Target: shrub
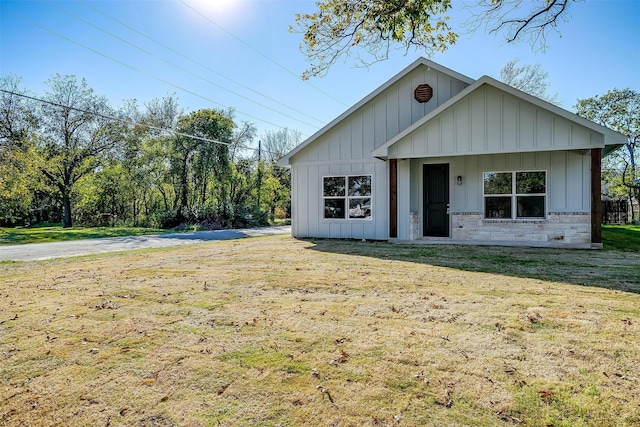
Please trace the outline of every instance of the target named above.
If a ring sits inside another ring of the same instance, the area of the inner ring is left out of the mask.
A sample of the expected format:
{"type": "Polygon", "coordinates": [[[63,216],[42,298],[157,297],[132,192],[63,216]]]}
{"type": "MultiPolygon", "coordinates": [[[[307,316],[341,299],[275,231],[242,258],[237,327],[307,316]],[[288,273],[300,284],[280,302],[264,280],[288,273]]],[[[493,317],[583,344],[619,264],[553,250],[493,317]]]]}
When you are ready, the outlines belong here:
{"type": "Polygon", "coordinates": [[[179,216],[179,209],[169,209],[167,210],[161,210],[154,212],[151,218],[151,225],[156,228],[167,229],[174,228],[178,226],[181,222],[179,216]]]}

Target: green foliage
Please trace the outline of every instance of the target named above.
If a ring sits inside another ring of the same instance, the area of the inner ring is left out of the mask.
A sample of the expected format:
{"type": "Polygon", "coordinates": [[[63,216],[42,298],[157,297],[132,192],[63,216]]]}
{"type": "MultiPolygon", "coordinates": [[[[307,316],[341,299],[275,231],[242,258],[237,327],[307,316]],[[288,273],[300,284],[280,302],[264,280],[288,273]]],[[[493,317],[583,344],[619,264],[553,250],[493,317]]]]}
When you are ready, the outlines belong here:
{"type": "Polygon", "coordinates": [[[237,208],[234,214],[234,219],[233,228],[237,228],[256,227],[269,225],[269,217],[267,212],[256,207],[251,207],[245,206],[238,209],[237,208]]]}
{"type": "Polygon", "coordinates": [[[178,218],[178,213],[177,209],[171,209],[167,210],[157,210],[154,212],[149,220],[151,225],[163,229],[173,228],[179,225],[180,221],[178,218]]]}
{"type": "Polygon", "coordinates": [[[33,134],[37,123],[32,111],[33,107],[22,96],[26,92],[20,88],[21,79],[14,75],[0,76],[0,133],[0,224],[9,225],[22,224],[29,213],[29,208],[34,199],[34,192],[38,189],[37,172],[37,164],[33,144],[33,134]]]}
{"type": "MultiPolygon", "coordinates": [[[[19,95],[18,78],[1,78],[0,83],[18,95],[1,96],[0,104],[0,225],[18,225],[64,219],[67,226],[73,223],[90,226],[217,229],[235,227],[266,226],[277,210],[290,212],[290,171],[275,166],[277,154],[262,162],[255,158],[241,158],[239,146],[250,145],[255,129],[251,123],[243,123],[239,129],[232,118],[232,112],[205,109],[183,115],[177,99],[171,96],[150,101],[142,112],[135,101],[126,101],[120,109],[114,109],[84,81],[72,76],[56,75],[49,80],[50,91],[45,97],[49,103],[27,104],[19,95]],[[125,118],[127,123],[110,118],[114,116],[125,118]]],[[[269,136],[269,150],[288,150],[294,141],[298,142],[300,132],[284,130],[269,136]]]]}
{"type": "Polygon", "coordinates": [[[332,64],[342,55],[349,55],[350,49],[359,48],[370,56],[371,63],[385,58],[392,44],[399,43],[407,49],[411,47],[422,48],[428,52],[445,51],[449,45],[454,44],[458,36],[451,31],[447,23],[449,18],[447,13],[452,6],[450,0],[383,1],[324,0],[316,2],[318,9],[314,14],[296,14],[296,21],[299,31],[303,33],[303,52],[313,62],[310,68],[304,73],[303,77],[324,75],[332,64]]]}
{"type": "MultiPolygon", "coordinates": [[[[603,177],[610,180],[607,186],[613,195],[624,193],[631,203],[635,199],[636,203],[640,203],[640,166],[637,161],[640,154],[640,92],[628,88],[624,89],[613,89],[600,96],[579,100],[574,107],[577,114],[627,136],[627,142],[624,146],[614,152],[605,159],[603,166],[603,177]]],[[[638,219],[637,213],[632,211],[634,222],[638,219]]]]}
{"type": "Polygon", "coordinates": [[[557,24],[566,13],[570,4],[576,0],[551,0],[532,2],[525,2],[518,0],[477,0],[469,2],[454,2],[448,0],[317,0],[315,13],[296,15],[296,30],[292,26],[289,31],[303,33],[301,49],[312,64],[303,74],[303,78],[325,75],[330,67],[340,58],[354,57],[364,66],[387,59],[392,47],[397,47],[406,53],[412,48],[423,50],[430,56],[435,52],[443,52],[457,41],[458,35],[449,25],[449,12],[455,5],[470,17],[462,26],[469,32],[481,29],[489,33],[504,33],[507,42],[528,41],[532,48],[545,49],[547,31],[557,30],[557,24]]]}
{"type": "Polygon", "coordinates": [[[199,206],[193,206],[189,208],[178,208],[165,211],[156,211],[149,222],[152,226],[164,229],[170,228],[174,228],[178,230],[183,230],[195,227],[202,230],[215,230],[231,228],[243,228],[265,226],[269,225],[269,217],[267,213],[255,207],[244,205],[221,204],[215,207],[199,206]]]}
{"type": "Polygon", "coordinates": [[[81,223],[97,226],[104,226],[114,224],[117,219],[126,217],[126,206],[128,195],[133,189],[127,172],[122,163],[118,162],[112,162],[79,181],[76,188],[75,219],[81,223]]]}
{"type": "Polygon", "coordinates": [[[622,176],[606,159],[605,160],[602,172],[602,179],[605,184],[603,187],[603,193],[615,199],[624,198],[628,197],[628,188],[623,185],[622,176]]]}
{"type": "Polygon", "coordinates": [[[122,140],[123,126],[120,122],[107,119],[105,115],[114,115],[105,97],[96,94],[83,78],[79,83],[75,76],[70,75],[62,76],[57,74],[47,81],[50,91],[44,96],[48,103],[41,103],[38,114],[41,125],[39,131],[40,137],[37,141],[37,151],[40,158],[39,168],[47,181],[57,189],[63,202],[64,212],[63,222],[66,227],[72,226],[72,197],[76,183],[99,165],[101,159],[108,151],[117,147],[122,140]]]}
{"type": "Polygon", "coordinates": [[[9,225],[15,225],[23,223],[24,218],[28,217],[30,204],[33,202],[33,191],[38,185],[34,177],[37,176],[35,158],[33,149],[29,147],[23,147],[23,148],[11,150],[0,150],[0,224],[9,225]]]}
{"type": "MultiPolygon", "coordinates": [[[[171,155],[171,172],[174,176],[178,186],[176,206],[183,209],[195,204],[208,204],[212,195],[207,189],[209,180],[214,179],[220,182],[224,182],[230,173],[228,153],[229,142],[234,125],[233,121],[224,115],[224,112],[212,110],[200,110],[178,119],[177,130],[180,134],[172,138],[171,155]]],[[[225,200],[226,196],[226,189],[221,185],[214,197],[225,200]]]]}

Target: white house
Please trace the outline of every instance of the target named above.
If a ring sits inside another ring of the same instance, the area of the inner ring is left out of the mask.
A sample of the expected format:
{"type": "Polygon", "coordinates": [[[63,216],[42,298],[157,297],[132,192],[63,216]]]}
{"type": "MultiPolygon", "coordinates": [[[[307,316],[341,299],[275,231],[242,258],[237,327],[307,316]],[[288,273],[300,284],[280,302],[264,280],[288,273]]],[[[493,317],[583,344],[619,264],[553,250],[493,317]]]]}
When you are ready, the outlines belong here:
{"type": "Polygon", "coordinates": [[[292,167],[292,234],[296,237],[306,237],[471,243],[571,247],[601,247],[601,158],[625,142],[624,136],[486,76],[474,80],[424,58],[420,58],[298,146],[280,160],[280,164],[292,167]]]}

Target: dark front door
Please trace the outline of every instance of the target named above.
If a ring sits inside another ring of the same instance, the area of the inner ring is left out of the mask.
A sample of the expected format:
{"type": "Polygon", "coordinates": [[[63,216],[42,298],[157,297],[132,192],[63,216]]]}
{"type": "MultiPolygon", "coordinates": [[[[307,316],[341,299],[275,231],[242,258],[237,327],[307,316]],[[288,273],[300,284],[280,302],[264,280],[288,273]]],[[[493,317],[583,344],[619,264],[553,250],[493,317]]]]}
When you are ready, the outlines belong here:
{"type": "Polygon", "coordinates": [[[424,165],[423,170],[423,188],[424,194],[423,201],[423,232],[424,236],[436,236],[449,237],[449,164],[435,164],[433,165],[424,165]]]}

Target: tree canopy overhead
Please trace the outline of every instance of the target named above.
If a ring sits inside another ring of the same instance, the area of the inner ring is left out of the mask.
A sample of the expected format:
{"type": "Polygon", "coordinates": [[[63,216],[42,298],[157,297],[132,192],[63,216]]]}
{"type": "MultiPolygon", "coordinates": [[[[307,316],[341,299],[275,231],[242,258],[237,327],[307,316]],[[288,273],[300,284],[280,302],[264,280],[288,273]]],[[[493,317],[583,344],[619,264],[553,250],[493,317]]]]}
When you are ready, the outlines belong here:
{"type": "Polygon", "coordinates": [[[351,0],[324,0],[316,2],[319,11],[312,14],[296,14],[296,23],[304,35],[301,48],[312,63],[309,69],[305,72],[304,77],[324,75],[331,65],[342,55],[350,56],[355,53],[363,63],[386,59],[393,43],[398,43],[408,49],[413,46],[425,49],[429,53],[446,50],[448,46],[455,43],[457,36],[447,25],[447,13],[451,6],[451,0],[421,0],[375,1],[351,0]],[[364,59],[356,47],[365,52],[369,57],[364,59]]]}
{"type": "MultiPolygon", "coordinates": [[[[297,28],[292,27],[290,31],[304,34],[300,48],[310,62],[310,66],[303,74],[303,78],[325,75],[337,59],[353,57],[362,65],[368,65],[388,58],[390,50],[395,47],[408,51],[411,47],[423,50],[428,56],[437,51],[444,51],[456,42],[458,35],[449,24],[449,13],[455,4],[450,0],[316,0],[317,9],[314,13],[297,14],[295,18],[297,28]]],[[[476,0],[472,2],[455,2],[456,6],[461,5],[470,15],[465,27],[475,30],[482,28],[489,33],[504,33],[507,42],[528,41],[533,48],[544,48],[547,33],[562,19],[569,5],[573,0],[476,0]]]]}

